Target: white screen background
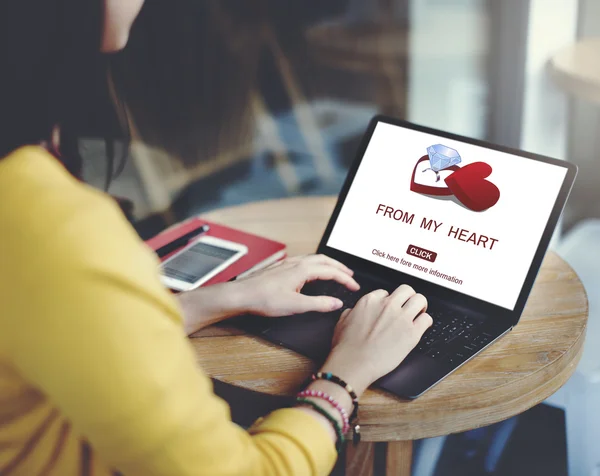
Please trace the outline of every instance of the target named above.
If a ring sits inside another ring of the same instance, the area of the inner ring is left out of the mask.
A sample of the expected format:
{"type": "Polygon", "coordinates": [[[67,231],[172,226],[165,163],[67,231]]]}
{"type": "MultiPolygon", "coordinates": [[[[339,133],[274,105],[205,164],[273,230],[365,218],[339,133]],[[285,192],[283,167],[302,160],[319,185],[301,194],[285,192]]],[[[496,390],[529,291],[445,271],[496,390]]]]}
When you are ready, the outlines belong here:
{"type": "Polygon", "coordinates": [[[568,169],[517,156],[388,124],[378,123],[327,244],[331,247],[461,292],[508,309],[514,308],[536,250],[568,169]],[[439,200],[410,191],[410,181],[416,161],[427,153],[427,147],[439,143],[457,149],[462,158],[461,166],[482,160],[492,166],[494,172],[487,178],[501,190],[500,200],[494,207],[482,212],[473,212],[450,200],[439,200]],[[373,255],[372,249],[377,249],[412,262],[455,276],[464,282],[460,285],[373,255]],[[498,239],[492,250],[446,236],[450,225],[498,239]],[[375,212],[380,203],[415,215],[413,225],[395,221],[375,212]],[[436,261],[432,263],[410,256],[406,252],[410,244],[438,253],[436,261]],[[444,223],[437,233],[421,229],[419,225],[424,217],[444,223]]]}

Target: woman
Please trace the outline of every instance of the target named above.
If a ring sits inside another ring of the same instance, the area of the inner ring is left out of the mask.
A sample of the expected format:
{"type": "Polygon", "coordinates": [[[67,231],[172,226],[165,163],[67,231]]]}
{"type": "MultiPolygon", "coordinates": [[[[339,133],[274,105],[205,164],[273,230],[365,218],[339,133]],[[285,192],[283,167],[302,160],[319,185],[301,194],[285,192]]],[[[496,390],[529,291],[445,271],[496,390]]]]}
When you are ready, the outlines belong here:
{"type": "Polygon", "coordinates": [[[337,310],[343,304],[330,296],[307,297],[298,292],[310,280],[335,280],[356,291],[359,287],[347,266],[323,256],[294,257],[247,279],[190,292],[175,298],[159,284],[156,258],[140,241],[111,198],[80,183],[67,170],[77,170],[68,159],[69,129],[76,120],[73,107],[84,90],[72,66],[84,67],[83,62],[98,51],[109,53],[123,48],[144,0],[14,0],[0,4],[2,82],[0,90],[0,224],[0,474],[39,475],[113,474],[136,475],[326,475],[334,465],[340,430],[348,427],[355,400],[376,380],[397,367],[431,324],[424,297],[403,285],[390,295],[381,289],[362,298],[353,310],[345,310],[337,327],[332,351],[321,371],[330,373],[314,380],[295,408],[278,410],[245,431],[231,422],[228,407],[212,393],[210,381],[197,366],[186,334],[246,311],[273,317],[294,313],[337,310]]]}

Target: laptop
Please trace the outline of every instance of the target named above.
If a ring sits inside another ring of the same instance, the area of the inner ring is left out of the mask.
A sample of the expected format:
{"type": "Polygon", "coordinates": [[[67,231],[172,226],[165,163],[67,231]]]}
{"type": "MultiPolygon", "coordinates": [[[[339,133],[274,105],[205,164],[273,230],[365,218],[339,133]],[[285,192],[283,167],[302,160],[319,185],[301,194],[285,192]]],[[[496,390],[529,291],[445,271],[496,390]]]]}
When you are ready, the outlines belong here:
{"type": "Polygon", "coordinates": [[[352,308],[365,293],[381,288],[391,291],[406,283],[427,297],[434,324],[426,332],[417,346],[396,369],[376,382],[375,386],[407,399],[417,398],[512,330],[518,323],[577,173],[576,166],[567,162],[512,149],[382,116],[375,116],[369,125],[316,252],[335,258],[353,269],[361,290],[354,293],[336,282],[318,281],[307,284],[300,292],[310,295],[331,295],[342,299],[345,308],[332,313],[309,313],[276,319],[244,319],[245,326],[269,340],[321,362],[328,356],[336,323],[343,309],[352,308]]]}

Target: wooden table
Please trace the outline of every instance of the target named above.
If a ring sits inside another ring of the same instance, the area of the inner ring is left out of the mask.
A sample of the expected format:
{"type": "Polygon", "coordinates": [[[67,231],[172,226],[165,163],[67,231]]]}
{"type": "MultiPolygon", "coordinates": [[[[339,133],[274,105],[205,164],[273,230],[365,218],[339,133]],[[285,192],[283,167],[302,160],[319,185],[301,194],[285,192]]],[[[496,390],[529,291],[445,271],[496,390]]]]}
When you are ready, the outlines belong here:
{"type": "MultiPolygon", "coordinates": [[[[374,442],[387,442],[387,475],[410,475],[413,440],[465,431],[497,422],[518,414],[541,402],[560,388],[573,373],[581,355],[588,313],[586,294],[581,283],[570,267],[552,251],[546,257],[521,321],[512,332],[417,400],[408,403],[379,390],[368,390],[361,400],[360,413],[363,441],[356,449],[349,446],[347,458],[347,474],[371,475],[373,470],[374,442]]],[[[310,359],[233,328],[212,327],[197,334],[192,339],[200,365],[213,377],[246,388],[277,394],[294,394],[302,383],[315,369],[310,359]]],[[[259,202],[216,211],[204,217],[287,243],[290,256],[314,252],[336,201],[328,196],[259,202]]]]}
{"type": "Polygon", "coordinates": [[[550,61],[550,74],[557,84],[567,92],[576,97],[594,102],[600,104],[600,38],[594,38],[592,39],[586,39],[569,46],[558,52],[550,61]]]}

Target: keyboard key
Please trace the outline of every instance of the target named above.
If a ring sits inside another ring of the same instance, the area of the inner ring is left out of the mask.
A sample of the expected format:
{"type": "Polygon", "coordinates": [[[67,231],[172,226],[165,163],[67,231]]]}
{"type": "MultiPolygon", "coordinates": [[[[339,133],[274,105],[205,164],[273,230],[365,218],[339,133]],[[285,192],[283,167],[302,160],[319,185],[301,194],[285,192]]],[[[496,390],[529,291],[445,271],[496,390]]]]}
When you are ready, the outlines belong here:
{"type": "Polygon", "coordinates": [[[442,350],[438,349],[430,349],[427,353],[426,351],[426,355],[435,359],[443,357],[446,355],[442,350]]]}
{"type": "Polygon", "coordinates": [[[430,348],[424,344],[418,344],[414,351],[419,354],[424,353],[430,348]]]}
{"type": "Polygon", "coordinates": [[[454,365],[459,365],[466,361],[468,358],[465,354],[461,353],[449,353],[449,354],[445,356],[443,360],[447,363],[454,365]]]}
{"type": "Polygon", "coordinates": [[[476,347],[481,348],[482,348],[488,345],[491,341],[492,340],[486,337],[479,337],[473,341],[473,343],[476,347]]]}

